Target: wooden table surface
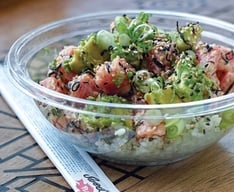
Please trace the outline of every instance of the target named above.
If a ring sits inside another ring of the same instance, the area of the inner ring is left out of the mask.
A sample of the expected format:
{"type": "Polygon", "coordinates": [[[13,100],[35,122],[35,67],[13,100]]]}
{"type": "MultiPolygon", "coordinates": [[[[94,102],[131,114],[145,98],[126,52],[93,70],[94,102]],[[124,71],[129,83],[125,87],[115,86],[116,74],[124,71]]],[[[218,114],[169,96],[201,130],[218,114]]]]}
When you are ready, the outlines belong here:
{"type": "MultiPolygon", "coordinates": [[[[131,192],[135,191],[144,192],[158,191],[163,192],[208,192],[212,191],[219,192],[234,192],[234,130],[233,130],[216,144],[192,157],[174,164],[163,166],[141,167],[119,165],[96,159],[95,159],[99,165],[120,191],[124,191],[131,192]]],[[[216,0],[170,0],[166,1],[162,0],[154,1],[146,0],[142,1],[138,0],[131,1],[121,0],[116,1],[102,0],[97,1],[87,0],[83,1],[75,0],[64,1],[58,0],[9,0],[0,2],[0,58],[2,61],[12,43],[20,36],[29,30],[55,20],[83,14],[83,13],[106,10],[123,9],[163,9],[197,13],[228,21],[234,23],[234,7],[233,0],[220,1],[216,0]]],[[[35,142],[14,113],[5,102],[3,97],[0,97],[0,192],[11,191],[28,191],[37,192],[47,191],[51,192],[68,191],[72,191],[69,186],[54,166],[35,142]]]]}

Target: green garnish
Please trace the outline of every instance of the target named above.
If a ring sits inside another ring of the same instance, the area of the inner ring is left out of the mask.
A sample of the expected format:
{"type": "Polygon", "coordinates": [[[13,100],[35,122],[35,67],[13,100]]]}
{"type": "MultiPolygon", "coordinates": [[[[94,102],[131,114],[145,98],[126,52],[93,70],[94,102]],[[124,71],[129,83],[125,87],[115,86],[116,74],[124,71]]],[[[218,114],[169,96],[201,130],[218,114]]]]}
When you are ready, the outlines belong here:
{"type": "Polygon", "coordinates": [[[113,47],[115,43],[114,42],[114,36],[111,32],[104,30],[102,30],[98,32],[96,36],[96,42],[99,47],[104,50],[108,50],[110,48],[108,47],[113,47]]]}
{"type": "Polygon", "coordinates": [[[230,109],[230,110],[225,111],[221,113],[221,117],[222,119],[220,124],[220,128],[222,129],[226,129],[230,126],[233,126],[234,124],[234,109],[230,109]]]}
{"type": "Polygon", "coordinates": [[[180,59],[176,62],[175,67],[175,71],[172,76],[170,76],[168,80],[168,84],[171,84],[176,94],[182,100],[186,102],[193,101],[201,100],[204,99],[209,98],[210,94],[210,90],[214,87],[214,83],[211,79],[207,77],[203,70],[197,67],[196,66],[194,62],[195,55],[193,51],[187,51],[182,53],[181,52],[180,59]]]}
{"type": "Polygon", "coordinates": [[[110,55],[106,48],[112,42],[110,38],[105,35],[110,33],[106,31],[99,31],[101,32],[97,35],[98,34],[93,34],[89,35],[86,39],[81,40],[79,45],[75,48],[74,47],[74,52],[72,56],[63,64],[65,69],[67,72],[72,71],[78,73],[80,73],[88,69],[92,69],[96,66],[100,64],[104,63],[104,61],[109,60],[110,55]]]}
{"type": "Polygon", "coordinates": [[[170,139],[174,139],[178,137],[183,131],[185,127],[185,122],[181,119],[167,119],[169,120],[165,120],[166,133],[166,137],[170,139]]]}
{"type": "Polygon", "coordinates": [[[115,26],[113,33],[114,33],[115,37],[115,48],[114,46],[111,52],[111,59],[115,58],[117,56],[124,58],[130,63],[136,67],[140,67],[139,66],[143,58],[143,55],[151,50],[153,46],[153,39],[157,30],[156,26],[149,24],[149,19],[151,15],[151,14],[141,12],[135,19],[131,19],[125,15],[116,17],[114,22],[115,26]]]}
{"type": "Polygon", "coordinates": [[[185,26],[179,26],[179,24],[177,21],[177,31],[175,32],[169,32],[168,34],[172,41],[176,43],[178,50],[182,51],[181,52],[189,49],[193,49],[199,39],[201,39],[201,34],[203,29],[199,23],[190,23],[185,26]]]}
{"type": "Polygon", "coordinates": [[[137,90],[143,93],[144,93],[144,97],[145,101],[149,104],[160,104],[173,103],[177,103],[181,102],[181,101],[177,95],[176,95],[174,89],[173,91],[172,86],[165,85],[164,79],[161,77],[151,77],[151,75],[149,71],[145,70],[141,70],[137,71],[133,79],[133,83],[136,89],[137,90]]]}
{"type": "MultiPolygon", "coordinates": [[[[99,130],[103,129],[107,127],[112,127],[116,125],[130,128],[131,126],[132,128],[132,123],[131,119],[105,117],[90,115],[81,114],[80,116],[81,124],[85,124],[87,129],[91,130],[90,131],[98,129],[99,130]]],[[[113,108],[98,106],[86,106],[84,110],[96,112],[97,114],[101,113],[117,115],[131,115],[132,111],[127,109],[113,108]]],[[[109,95],[100,95],[96,98],[88,98],[99,102],[120,103],[128,103],[127,100],[121,97],[114,95],[113,96],[109,95]]]]}

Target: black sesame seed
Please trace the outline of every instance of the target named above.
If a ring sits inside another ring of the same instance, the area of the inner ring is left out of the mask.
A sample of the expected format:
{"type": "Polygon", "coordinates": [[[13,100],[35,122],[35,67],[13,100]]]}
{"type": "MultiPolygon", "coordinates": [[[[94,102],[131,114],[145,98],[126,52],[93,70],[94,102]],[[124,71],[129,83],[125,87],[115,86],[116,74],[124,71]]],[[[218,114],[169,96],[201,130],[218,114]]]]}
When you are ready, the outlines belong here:
{"type": "Polygon", "coordinates": [[[234,81],[228,88],[225,92],[224,95],[228,94],[232,89],[234,86],[234,81]]]}
{"type": "Polygon", "coordinates": [[[206,44],[206,48],[209,53],[213,48],[208,44],[206,44]]]}
{"type": "Polygon", "coordinates": [[[55,71],[52,71],[48,72],[47,76],[50,77],[57,74],[55,71]]]}
{"type": "Polygon", "coordinates": [[[165,69],[165,67],[161,62],[156,59],[158,58],[153,58],[154,65],[155,63],[156,65],[156,66],[162,69],[165,69]]]}
{"type": "Polygon", "coordinates": [[[103,50],[100,54],[100,56],[103,56],[105,54],[105,50],[103,50]]]}
{"type": "Polygon", "coordinates": [[[105,67],[106,67],[108,73],[112,72],[111,71],[110,63],[105,63],[105,67]]]}
{"type": "Polygon", "coordinates": [[[113,50],[113,46],[111,44],[108,48],[109,51],[113,50]]]}
{"type": "Polygon", "coordinates": [[[77,91],[78,90],[80,86],[80,82],[78,81],[76,81],[72,83],[71,88],[72,91],[77,91]]]}

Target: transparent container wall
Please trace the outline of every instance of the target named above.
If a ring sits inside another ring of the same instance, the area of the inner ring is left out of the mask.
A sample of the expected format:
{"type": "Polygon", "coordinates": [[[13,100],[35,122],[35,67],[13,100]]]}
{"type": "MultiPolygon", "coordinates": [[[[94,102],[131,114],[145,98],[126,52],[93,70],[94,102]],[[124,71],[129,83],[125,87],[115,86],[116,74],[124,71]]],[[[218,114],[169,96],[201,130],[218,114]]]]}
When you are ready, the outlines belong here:
{"type": "MultiPolygon", "coordinates": [[[[78,45],[80,40],[86,37],[91,33],[104,29],[108,30],[112,21],[114,20],[115,16],[123,14],[120,11],[112,15],[104,14],[100,16],[92,16],[88,18],[73,18],[66,22],[56,23],[49,28],[45,28],[45,30],[41,32],[40,36],[32,39],[21,51],[26,52],[34,52],[33,56],[28,54],[25,60],[29,59],[27,65],[30,77],[37,83],[41,80],[46,77],[48,69],[48,64],[57,56],[59,51],[65,46],[70,45],[78,45]],[[35,49],[30,50],[31,45],[38,45],[35,49]]],[[[176,31],[177,23],[180,25],[185,25],[189,22],[199,22],[203,27],[203,41],[234,47],[234,35],[232,31],[221,22],[213,23],[207,18],[205,19],[198,16],[193,17],[189,17],[183,14],[179,15],[173,15],[173,13],[167,12],[152,15],[150,21],[161,29],[169,31],[176,31]]],[[[173,107],[164,109],[160,109],[166,114],[175,116],[176,119],[178,113],[182,117],[186,117],[198,115],[204,115],[224,110],[229,101],[229,98],[221,101],[215,104],[213,103],[207,103],[203,105],[199,105],[188,108],[187,106],[173,107]]],[[[82,110],[87,105],[72,103],[66,103],[66,100],[61,100],[62,103],[74,106],[78,109],[82,110]]],[[[136,14],[133,10],[128,13],[128,17],[134,17],[136,14]]],[[[99,105],[99,109],[101,106],[104,110],[112,106],[103,106],[99,105]]],[[[120,110],[127,111],[128,107],[123,106],[120,110]]],[[[111,115],[113,114],[104,113],[104,115],[111,115]]],[[[94,111],[92,115],[96,115],[96,111],[94,111]]]]}
{"type": "MultiPolygon", "coordinates": [[[[48,69],[48,65],[57,56],[59,51],[65,46],[70,45],[78,45],[80,40],[89,34],[104,29],[110,29],[110,24],[117,15],[125,14],[120,11],[112,14],[108,13],[86,17],[77,17],[54,23],[27,34],[16,43],[11,50],[7,62],[10,62],[10,70],[13,80],[18,83],[18,87],[32,97],[37,103],[39,108],[51,125],[57,128],[77,146],[108,160],[124,163],[146,165],[171,163],[187,157],[198,151],[199,151],[216,142],[231,129],[234,127],[233,116],[233,108],[234,98],[232,94],[221,97],[203,101],[178,104],[164,105],[137,105],[127,104],[105,103],[83,100],[55,92],[39,85],[38,82],[46,77],[48,69]],[[169,131],[163,133],[165,136],[153,135],[155,130],[160,127],[159,124],[167,124],[167,130],[172,126],[176,126],[176,135],[168,136],[169,131]],[[150,135],[147,136],[141,136],[146,133],[150,135]]],[[[190,22],[200,22],[204,29],[202,41],[205,41],[228,46],[233,48],[234,27],[225,23],[218,21],[214,23],[212,19],[170,12],[155,12],[150,21],[161,29],[171,31],[176,30],[177,24],[184,25],[190,22]]],[[[127,16],[134,17],[137,13],[133,11],[129,11],[127,16]]]]}

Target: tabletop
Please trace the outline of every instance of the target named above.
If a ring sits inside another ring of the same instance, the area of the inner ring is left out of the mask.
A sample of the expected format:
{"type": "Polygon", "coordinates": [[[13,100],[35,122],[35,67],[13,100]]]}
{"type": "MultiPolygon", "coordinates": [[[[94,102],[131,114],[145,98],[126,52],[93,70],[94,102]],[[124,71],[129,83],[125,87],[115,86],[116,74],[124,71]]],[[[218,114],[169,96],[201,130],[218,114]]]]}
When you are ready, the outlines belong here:
{"type": "MultiPolygon", "coordinates": [[[[218,142],[207,149],[200,152],[189,158],[170,165],[154,166],[129,166],[119,165],[95,158],[96,162],[116,186],[121,191],[131,192],[136,191],[183,192],[187,192],[191,191],[196,192],[221,192],[219,191],[234,192],[234,130],[233,130],[218,142]]],[[[63,1],[57,0],[38,0],[33,1],[29,0],[10,0],[0,2],[0,60],[2,62],[10,47],[15,40],[26,32],[34,28],[52,21],[97,11],[123,9],[158,9],[180,11],[194,13],[212,17],[234,23],[234,7],[233,0],[226,0],[221,3],[217,0],[170,0],[166,1],[162,0],[135,0],[131,1],[121,0],[116,1],[102,0],[96,1],[88,0],[84,1],[76,0],[63,1]]],[[[35,192],[48,191],[54,192],[65,191],[73,191],[50,160],[45,154],[27,131],[16,115],[8,105],[0,93],[0,192],[11,191],[31,191],[35,192]]]]}

